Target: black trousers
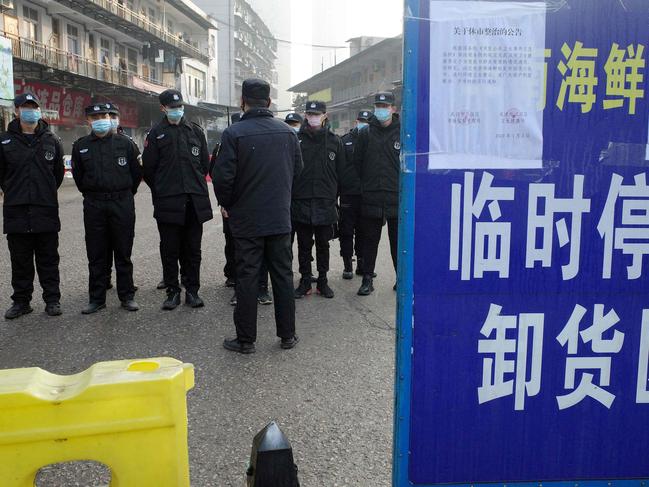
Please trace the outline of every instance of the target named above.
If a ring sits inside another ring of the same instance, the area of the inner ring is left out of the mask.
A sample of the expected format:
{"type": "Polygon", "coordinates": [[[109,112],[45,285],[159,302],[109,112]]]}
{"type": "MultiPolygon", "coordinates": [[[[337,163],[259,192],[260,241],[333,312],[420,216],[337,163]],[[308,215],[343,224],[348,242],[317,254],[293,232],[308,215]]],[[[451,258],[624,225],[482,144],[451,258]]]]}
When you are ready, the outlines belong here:
{"type": "Polygon", "coordinates": [[[121,301],[133,299],[135,293],[133,285],[133,265],[131,259],[135,228],[135,211],[133,195],[128,195],[121,198],[112,200],[98,200],[88,197],[84,198],[84,218],[85,236],[89,273],[89,301],[95,303],[104,303],[106,298],[109,262],[108,257],[111,250],[114,258],[117,280],[116,284],[118,296],[121,301]]]}
{"type": "MultiPolygon", "coordinates": [[[[361,223],[363,238],[363,273],[370,276],[374,274],[378,251],[378,247],[381,239],[382,229],[387,220],[373,218],[361,217],[361,223]]],[[[389,218],[387,221],[391,255],[395,272],[397,268],[398,226],[398,218],[389,218]]]]}
{"type": "Polygon", "coordinates": [[[332,225],[316,226],[293,221],[293,228],[297,234],[299,270],[300,274],[304,277],[312,275],[312,250],[315,240],[317,270],[320,275],[325,275],[329,270],[330,246],[329,242],[333,234],[333,229],[332,225]]]}
{"type": "MultiPolygon", "coordinates": [[[[234,238],[231,232],[228,219],[223,217],[223,229],[225,237],[225,253],[226,263],[224,269],[224,274],[226,278],[236,280],[237,276],[234,238]]],[[[259,278],[259,289],[265,291],[267,290],[269,281],[268,276],[268,269],[264,261],[262,265],[259,278]]]]}
{"type": "Polygon", "coordinates": [[[361,204],[361,195],[344,195],[340,197],[340,205],[341,215],[339,225],[339,232],[340,250],[341,256],[345,259],[351,259],[355,253],[357,257],[362,259],[362,230],[360,226],[361,204]]]}
{"type": "Polygon", "coordinates": [[[160,246],[163,270],[163,278],[169,293],[180,291],[179,280],[179,263],[182,268],[185,287],[188,293],[196,294],[200,287],[201,248],[203,231],[203,225],[198,220],[191,199],[187,199],[185,220],[183,225],[172,224],[157,222],[161,241],[160,246]]]}
{"type": "Polygon", "coordinates": [[[58,232],[49,233],[15,234],[8,234],[7,238],[10,255],[12,275],[11,281],[14,292],[11,298],[16,303],[25,304],[31,301],[34,288],[33,283],[35,275],[34,261],[40,284],[43,291],[42,296],[45,303],[58,303],[61,297],[60,288],[58,241],[58,232]]]}
{"type": "Polygon", "coordinates": [[[236,285],[237,303],[234,312],[234,321],[238,340],[245,342],[255,342],[257,335],[257,302],[259,275],[263,262],[267,265],[273,289],[275,318],[278,338],[292,338],[295,334],[295,305],[293,284],[291,237],[288,233],[274,236],[243,238],[235,237],[237,272],[237,281],[236,285]]]}

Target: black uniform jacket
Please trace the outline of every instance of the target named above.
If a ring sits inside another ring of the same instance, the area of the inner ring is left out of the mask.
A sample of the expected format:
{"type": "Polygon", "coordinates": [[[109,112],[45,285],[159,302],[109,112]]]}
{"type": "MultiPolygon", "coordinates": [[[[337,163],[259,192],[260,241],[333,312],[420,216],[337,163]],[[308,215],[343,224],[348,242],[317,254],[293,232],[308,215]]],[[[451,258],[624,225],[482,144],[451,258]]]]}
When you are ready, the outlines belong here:
{"type": "Polygon", "coordinates": [[[206,138],[201,127],[183,118],[178,125],[172,125],[165,116],[148,134],[142,156],[145,181],[152,191],[155,218],[162,223],[183,225],[185,221],[185,211],[188,198],[191,198],[199,222],[203,223],[213,218],[212,210],[206,180],[210,164],[206,138]]]}
{"type": "Polygon", "coordinates": [[[19,120],[15,119],[8,125],[8,131],[0,134],[0,187],[4,193],[4,202],[3,209],[5,234],[58,232],[60,228],[57,191],[63,180],[64,174],[63,149],[60,139],[50,131],[48,123],[40,119],[36,128],[34,137],[30,141],[22,132],[19,120]]]}
{"type": "Polygon", "coordinates": [[[90,134],[79,139],[73,144],[72,153],[72,167],[73,177],[80,192],[86,196],[127,192],[136,193],[142,178],[142,170],[139,159],[139,151],[131,139],[125,135],[110,133],[103,137],[97,137],[94,133],[90,134]]]}
{"type": "Polygon", "coordinates": [[[301,172],[303,165],[299,143],[294,131],[285,123],[275,118],[269,109],[255,108],[246,112],[238,123],[232,125],[223,132],[220,149],[214,165],[212,176],[215,193],[220,205],[228,211],[230,228],[234,237],[258,237],[291,233],[291,223],[290,212],[292,189],[295,177],[301,172]]]}
{"type": "Polygon", "coordinates": [[[341,141],[345,150],[346,160],[341,176],[340,185],[340,192],[341,196],[361,195],[360,184],[360,180],[356,168],[353,163],[354,148],[358,137],[358,129],[354,128],[349,132],[341,137],[341,141]]]}
{"type": "Polygon", "coordinates": [[[335,224],[337,220],[336,200],[339,193],[339,180],[346,164],[345,152],[340,138],[332,132],[328,126],[315,131],[309,130],[304,124],[298,135],[300,142],[304,164],[304,169],[294,183],[292,207],[292,219],[297,222],[318,226],[335,224]]]}
{"type": "Polygon", "coordinates": [[[394,114],[392,123],[387,127],[383,127],[374,116],[370,121],[369,126],[359,130],[359,134],[354,151],[354,163],[361,181],[362,203],[362,215],[369,218],[397,218],[399,205],[400,143],[400,122],[398,114],[394,114]]]}

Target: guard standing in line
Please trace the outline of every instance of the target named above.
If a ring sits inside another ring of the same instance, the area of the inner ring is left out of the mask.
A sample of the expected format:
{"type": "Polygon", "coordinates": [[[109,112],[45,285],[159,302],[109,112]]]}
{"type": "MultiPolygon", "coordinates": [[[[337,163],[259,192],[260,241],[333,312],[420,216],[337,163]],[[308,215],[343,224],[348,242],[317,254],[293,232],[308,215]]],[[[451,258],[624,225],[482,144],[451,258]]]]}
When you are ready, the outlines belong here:
{"type": "Polygon", "coordinates": [[[159,95],[161,110],[165,115],[147,136],[142,156],[145,181],[153,191],[154,217],[157,221],[161,240],[161,253],[164,279],[167,289],[167,297],[161,308],[165,310],[172,310],[180,305],[179,263],[181,264],[186,292],[185,303],[195,309],[205,304],[198,294],[200,285],[201,248],[204,223],[213,218],[206,180],[210,165],[206,139],[202,127],[184,118],[184,106],[181,92],[170,88],[159,95]]]}
{"type": "Polygon", "coordinates": [[[336,203],[339,191],[339,182],[345,166],[345,152],[340,138],[331,131],[328,121],[325,103],[320,101],[308,101],[306,105],[306,121],[298,134],[304,163],[304,169],[293,185],[292,214],[293,227],[297,235],[299,268],[301,276],[300,282],[295,291],[295,297],[299,299],[311,293],[312,287],[312,248],[315,240],[318,276],[317,281],[317,289],[324,298],[334,298],[334,293],[328,284],[327,274],[329,270],[329,242],[333,237],[333,226],[337,223],[338,217],[336,203]]]}
{"type": "Polygon", "coordinates": [[[231,126],[223,133],[220,150],[212,174],[215,193],[220,205],[226,209],[236,248],[237,276],[236,290],[237,302],[234,315],[237,338],[224,341],[223,346],[228,350],[246,354],[254,352],[257,333],[257,295],[260,270],[264,261],[268,267],[273,287],[277,336],[281,338],[281,349],[292,349],[299,340],[295,332],[295,303],[293,293],[291,226],[290,210],[292,185],[302,168],[302,160],[297,136],[288,126],[275,118],[270,110],[270,84],[258,78],[243,81],[241,105],[245,113],[240,122],[231,126]]]}
{"type": "Polygon", "coordinates": [[[63,150],[60,139],[50,131],[49,126],[41,117],[40,102],[35,95],[26,93],[17,96],[14,101],[16,119],[9,123],[7,132],[0,134],[0,188],[4,193],[3,213],[4,217],[3,231],[7,236],[11,262],[13,296],[13,304],[5,315],[5,319],[14,319],[33,311],[30,303],[32,299],[35,261],[45,304],[45,312],[50,316],[61,316],[58,240],[58,233],[61,227],[59,218],[57,192],[64,178],[63,150]]]}
{"type": "Polygon", "coordinates": [[[397,266],[399,188],[400,120],[396,111],[394,94],[390,92],[380,92],[375,95],[374,116],[370,119],[369,126],[359,131],[354,153],[354,164],[360,177],[362,197],[361,205],[361,229],[363,241],[363,280],[357,295],[366,296],[374,292],[373,279],[379,243],[381,238],[382,228],[387,221],[391,255],[395,271],[397,266]]]}
{"type": "Polygon", "coordinates": [[[114,257],[117,280],[117,292],[123,308],[129,311],[136,311],[140,308],[134,299],[133,266],[131,259],[135,228],[135,208],[134,197],[142,178],[142,171],[134,145],[128,137],[113,132],[111,128],[110,112],[112,108],[111,103],[97,103],[87,107],[85,111],[87,120],[92,129],[90,134],[77,140],[72,147],[72,164],[73,176],[78,189],[83,195],[85,237],[89,268],[89,304],[81,313],[92,314],[106,307],[108,255],[111,248],[114,257]]]}
{"type": "Polygon", "coordinates": [[[372,113],[371,111],[360,111],[358,115],[353,129],[341,138],[346,154],[346,161],[340,183],[340,217],[339,232],[340,250],[344,265],[343,278],[349,280],[353,278],[353,269],[352,260],[355,251],[357,262],[357,275],[362,275],[362,233],[360,227],[361,201],[360,179],[353,163],[354,146],[358,136],[358,131],[368,126],[372,113]]]}
{"type": "Polygon", "coordinates": [[[298,133],[304,121],[304,119],[297,113],[289,113],[285,118],[285,123],[292,127],[295,132],[298,133]]]}

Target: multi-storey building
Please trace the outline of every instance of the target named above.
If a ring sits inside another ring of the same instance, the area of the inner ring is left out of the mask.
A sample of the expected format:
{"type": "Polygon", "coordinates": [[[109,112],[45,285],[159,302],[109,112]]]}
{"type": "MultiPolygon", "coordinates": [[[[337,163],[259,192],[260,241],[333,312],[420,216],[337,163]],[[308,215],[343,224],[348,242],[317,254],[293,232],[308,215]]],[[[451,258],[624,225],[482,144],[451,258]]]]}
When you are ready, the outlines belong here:
{"type": "Polygon", "coordinates": [[[220,75],[219,96],[219,103],[224,105],[229,104],[236,107],[240,102],[242,84],[245,79],[253,77],[264,79],[271,84],[271,96],[273,100],[277,99],[277,84],[278,80],[275,64],[277,57],[277,42],[269,29],[259,16],[245,0],[226,0],[214,3],[209,9],[218,23],[219,33],[218,45],[219,71],[220,75]]]}
{"type": "Polygon", "coordinates": [[[401,102],[402,80],[402,36],[384,39],[361,37],[350,40],[350,58],[290,88],[289,91],[300,94],[306,94],[309,99],[324,101],[328,106],[329,118],[333,128],[342,133],[352,128],[359,110],[371,109],[373,102],[373,94],[378,91],[391,90],[395,92],[398,106],[401,102]]]}
{"type": "Polygon", "coordinates": [[[3,0],[5,6],[0,17],[0,30],[3,36],[11,40],[14,60],[14,81],[16,94],[31,89],[41,98],[45,116],[63,140],[67,150],[74,139],[88,132],[83,112],[84,106],[96,100],[111,100],[120,105],[122,125],[141,144],[146,131],[161,118],[157,95],[167,88],[181,89],[186,102],[186,110],[189,116],[208,127],[215,128],[214,119],[218,112],[204,104],[215,104],[218,96],[217,29],[215,22],[188,0],[3,0]]]}

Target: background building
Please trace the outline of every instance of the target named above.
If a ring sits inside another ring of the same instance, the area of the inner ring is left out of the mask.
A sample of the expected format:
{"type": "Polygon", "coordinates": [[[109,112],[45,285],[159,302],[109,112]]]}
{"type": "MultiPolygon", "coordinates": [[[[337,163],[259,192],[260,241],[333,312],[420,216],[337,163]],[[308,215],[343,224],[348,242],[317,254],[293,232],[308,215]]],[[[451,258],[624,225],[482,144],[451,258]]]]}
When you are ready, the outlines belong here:
{"type": "Polygon", "coordinates": [[[402,36],[384,39],[373,37],[359,37],[350,40],[350,57],[336,65],[290,88],[293,93],[304,95],[309,99],[325,101],[328,106],[329,118],[333,128],[342,133],[348,131],[353,125],[359,110],[371,109],[373,102],[373,94],[379,91],[391,90],[395,92],[398,107],[401,105],[402,67],[403,54],[402,49],[402,36]]]}

